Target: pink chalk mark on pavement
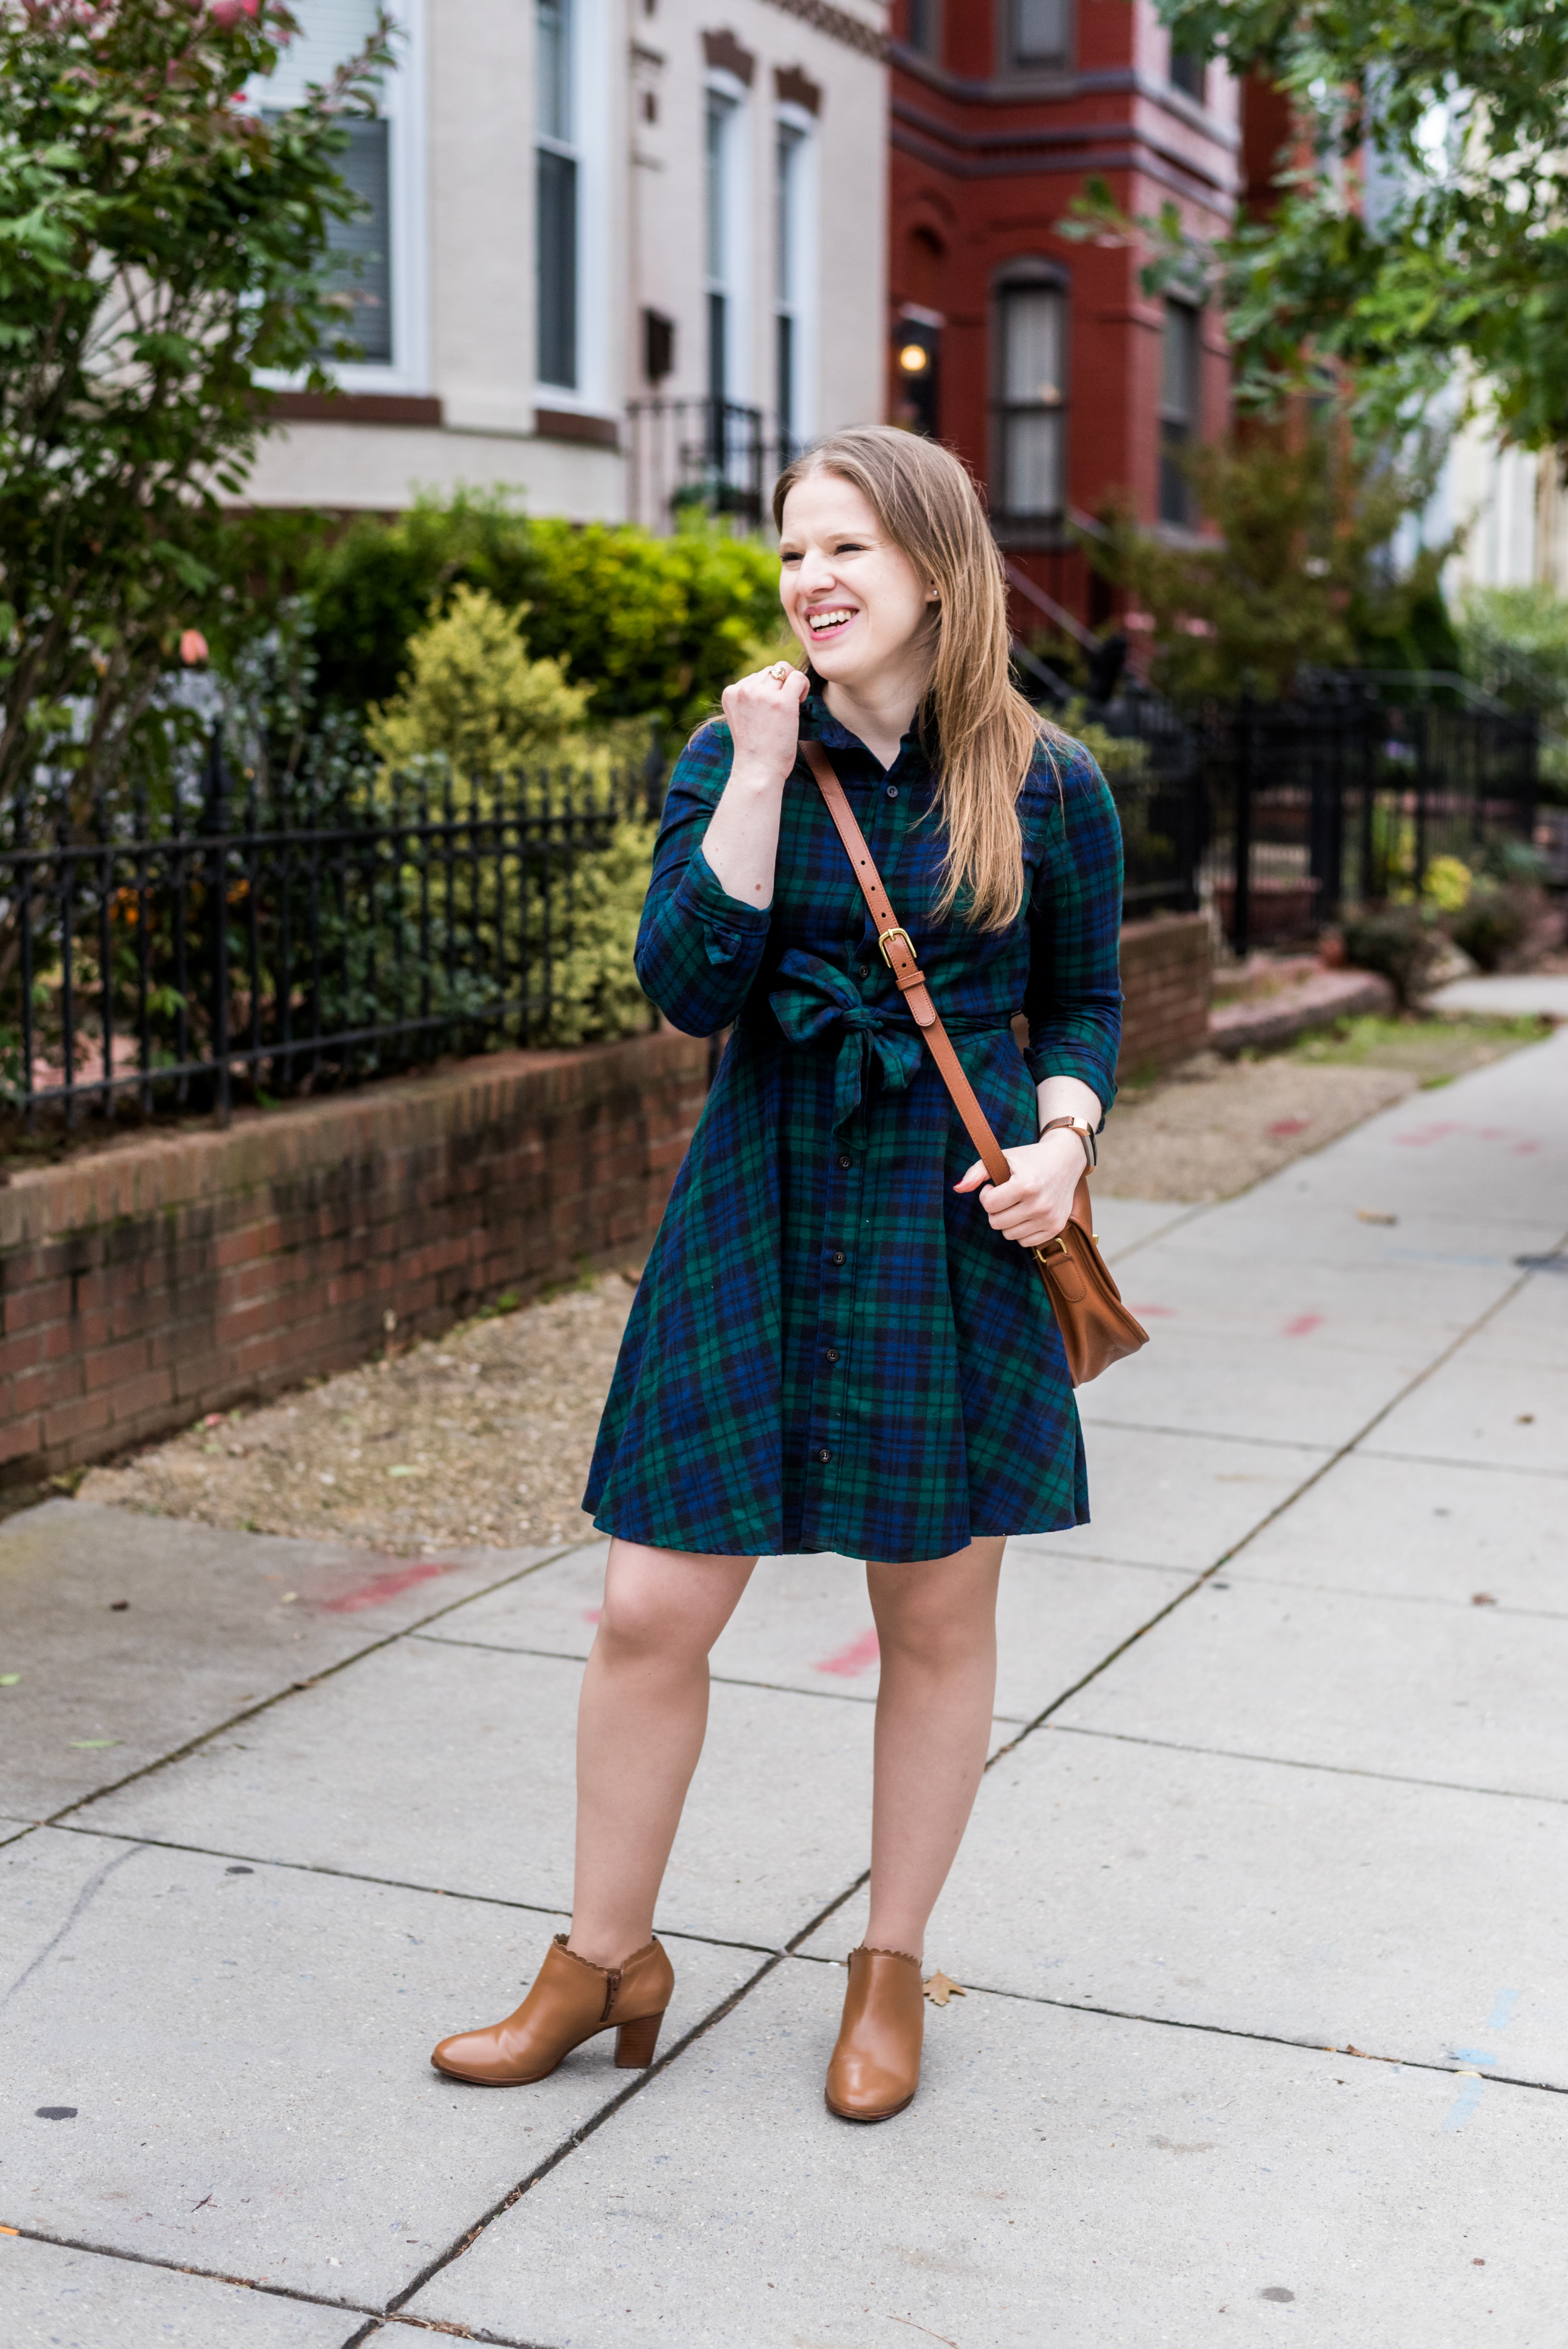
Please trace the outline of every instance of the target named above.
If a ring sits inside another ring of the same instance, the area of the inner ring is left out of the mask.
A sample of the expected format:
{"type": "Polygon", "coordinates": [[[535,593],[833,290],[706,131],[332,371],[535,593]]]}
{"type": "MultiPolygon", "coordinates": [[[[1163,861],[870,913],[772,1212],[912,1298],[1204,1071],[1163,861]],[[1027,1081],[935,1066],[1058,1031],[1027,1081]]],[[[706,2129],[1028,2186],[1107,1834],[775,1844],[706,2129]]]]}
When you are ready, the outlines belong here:
{"type": "Polygon", "coordinates": [[[1512,1139],[1511,1129],[1494,1126],[1476,1126],[1447,1121],[1435,1122],[1408,1133],[1394,1136],[1395,1143],[1407,1147],[1426,1147],[1456,1135],[1465,1135],[1489,1143],[1506,1143],[1511,1154],[1527,1155],[1538,1154],[1542,1145],[1538,1138],[1512,1139]]]}
{"type": "Polygon", "coordinates": [[[602,1609],[598,1608],[593,1608],[583,1610],[583,1619],[589,1624],[597,1624],[601,1617],[602,1609]]]}
{"type": "Polygon", "coordinates": [[[874,1628],[870,1628],[849,1645],[832,1656],[817,1663],[812,1669],[820,1672],[844,1677],[856,1677],[877,1662],[880,1655],[878,1636],[874,1628]]]}
{"type": "Polygon", "coordinates": [[[1307,1131],[1310,1123],[1308,1118],[1292,1117],[1272,1123],[1266,1129],[1268,1135],[1275,1137],[1289,1137],[1307,1131]]]}
{"type": "Polygon", "coordinates": [[[1159,1304],[1139,1303],[1131,1305],[1129,1309],[1136,1318],[1175,1318],[1175,1309],[1159,1304]]]}
{"type": "Polygon", "coordinates": [[[341,1596],[315,1602],[320,1612],[353,1613],[376,1607],[410,1588],[457,1569],[454,1562],[423,1562],[376,1575],[365,1583],[341,1596]]]}
{"type": "Polygon", "coordinates": [[[1295,1316],[1283,1326],[1282,1334],[1290,1337],[1302,1337],[1311,1334],[1322,1326],[1326,1318],[1322,1313],[1308,1312],[1295,1316]]]}

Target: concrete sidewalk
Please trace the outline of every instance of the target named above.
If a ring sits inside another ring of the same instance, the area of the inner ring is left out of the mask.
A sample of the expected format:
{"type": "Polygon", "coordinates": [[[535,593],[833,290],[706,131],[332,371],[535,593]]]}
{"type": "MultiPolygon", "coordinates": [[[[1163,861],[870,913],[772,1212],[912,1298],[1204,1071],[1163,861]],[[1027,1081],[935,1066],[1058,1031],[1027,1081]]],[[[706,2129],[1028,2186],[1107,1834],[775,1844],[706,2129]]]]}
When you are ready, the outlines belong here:
{"type": "Polygon", "coordinates": [[[1105,1201],[1101,1225],[1126,1294],[1158,1341],[1085,1393],[1096,1523],[1009,1549],[994,1764],[926,1952],[969,1992],[928,2014],[926,2080],[911,2113],[876,2130],[835,2123],[820,2102],[848,1949],[861,1930],[875,1661],[861,1576],[843,1560],[769,1561],[716,1655],[712,1731],[662,1903],[678,1990],[652,2075],[617,2074],[601,2041],[534,2089],[487,2095],[428,2070],[433,2040],[510,2005],[565,1916],[571,1855],[571,1719],[603,1554],[457,1553],[425,1565],[55,1503],[0,1527],[0,2018],[8,2112],[0,2158],[0,2341],[5,2349],[388,2348],[422,2329],[543,2349],[856,2349],[934,2339],[957,2349],[1197,2349],[1275,2338],[1376,2349],[1556,2349],[1568,2277],[1555,2184],[1568,2150],[1568,1588],[1563,1538],[1568,1473],[1568,1032],[1398,1108],[1225,1206],[1105,1201]]]}

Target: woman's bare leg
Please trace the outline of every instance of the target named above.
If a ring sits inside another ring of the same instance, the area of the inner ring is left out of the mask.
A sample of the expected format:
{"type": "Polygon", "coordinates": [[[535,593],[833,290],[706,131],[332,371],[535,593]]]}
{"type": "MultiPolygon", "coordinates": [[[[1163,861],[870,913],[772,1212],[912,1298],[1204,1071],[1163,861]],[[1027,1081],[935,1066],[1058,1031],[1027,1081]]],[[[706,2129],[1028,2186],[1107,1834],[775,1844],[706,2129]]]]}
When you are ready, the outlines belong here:
{"type": "Polygon", "coordinates": [[[923,1956],[925,1925],[960,1845],[976,1792],[989,1744],[995,1681],[995,1600],[1005,1538],[984,1537],[953,1556],[912,1565],[867,1564],[868,1586],[882,1652],[876,1718],[871,1903],[866,1945],[923,1956]]]}
{"type": "Polygon", "coordinates": [[[651,1938],[655,1904],[706,1731],[708,1699],[708,1653],[737,1605],[756,1563],[755,1558],[678,1553],[612,1539],[601,1616],[582,1687],[577,1728],[577,1809],[575,1884],[570,1948],[592,1962],[613,1968],[651,1938]]]}

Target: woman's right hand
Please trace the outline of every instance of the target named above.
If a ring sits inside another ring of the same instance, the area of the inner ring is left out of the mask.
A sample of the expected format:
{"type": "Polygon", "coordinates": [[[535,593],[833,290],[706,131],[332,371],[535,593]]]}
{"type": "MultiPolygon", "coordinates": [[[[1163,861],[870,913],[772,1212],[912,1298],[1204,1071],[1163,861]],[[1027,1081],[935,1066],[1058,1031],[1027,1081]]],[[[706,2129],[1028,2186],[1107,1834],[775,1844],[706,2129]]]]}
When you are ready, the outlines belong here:
{"type": "Polygon", "coordinates": [[[732,776],[751,786],[775,784],[781,790],[796,761],[800,710],[810,687],[805,672],[790,667],[780,679],[770,667],[746,677],[727,688],[721,702],[735,746],[732,776]]]}

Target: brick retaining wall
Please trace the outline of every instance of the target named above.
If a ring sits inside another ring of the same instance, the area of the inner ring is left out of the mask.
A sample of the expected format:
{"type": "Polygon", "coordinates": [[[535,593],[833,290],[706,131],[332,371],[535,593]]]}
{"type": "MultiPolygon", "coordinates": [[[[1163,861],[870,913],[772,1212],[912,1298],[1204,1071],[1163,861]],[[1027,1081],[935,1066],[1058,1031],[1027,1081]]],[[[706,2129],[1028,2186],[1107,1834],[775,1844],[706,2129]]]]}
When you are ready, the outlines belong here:
{"type": "Polygon", "coordinates": [[[398,1332],[434,1333],[509,1288],[525,1298],[579,1262],[603,1266],[645,1251],[701,1108],[707,1081],[707,1045],[666,1032],[571,1052],[498,1054],[441,1072],[273,1113],[249,1113],[231,1129],[139,1139],[67,1164],[15,1174],[0,1196],[0,1474],[29,1479],[91,1460],[222,1407],[363,1360],[383,1340],[385,1313],[396,1311],[398,1332]]]}
{"type": "MultiPolygon", "coordinates": [[[[15,1176],[0,1191],[0,1478],[30,1480],[105,1455],[216,1410],[362,1361],[383,1341],[385,1313],[396,1312],[397,1335],[435,1333],[508,1289],[525,1299],[579,1263],[607,1265],[646,1249],[702,1105],[708,1047],[667,1031],[573,1052],[503,1054],[324,1102],[242,1115],[231,1130],[157,1134],[15,1176]]],[[[1121,946],[1128,1014],[1122,1070],[1165,1066],[1202,1046],[1207,1026],[1208,929],[1201,916],[1130,925],[1121,946]]]]}
{"type": "Polygon", "coordinates": [[[1123,926],[1120,946],[1121,971],[1125,999],[1123,1032],[1118,1071],[1119,1081],[1126,1081],[1162,1072],[1205,1048],[1208,1041],[1212,951],[1210,925],[1206,915],[1194,913],[1154,917],[1123,926]]]}

